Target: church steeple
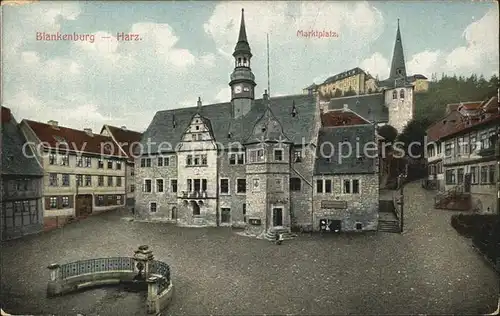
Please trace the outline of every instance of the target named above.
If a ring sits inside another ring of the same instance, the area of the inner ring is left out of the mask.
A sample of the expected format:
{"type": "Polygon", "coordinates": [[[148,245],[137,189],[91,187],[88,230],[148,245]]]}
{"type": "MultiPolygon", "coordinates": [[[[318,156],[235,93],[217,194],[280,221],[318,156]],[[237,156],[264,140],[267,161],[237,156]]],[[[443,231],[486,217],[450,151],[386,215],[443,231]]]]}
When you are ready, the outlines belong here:
{"type": "Polygon", "coordinates": [[[399,18],[398,22],[396,38],[393,54],[389,79],[395,80],[401,78],[406,79],[407,74],[406,71],[404,55],[401,36],[399,22],[399,18]]]}
{"type": "Polygon", "coordinates": [[[235,62],[235,67],[230,77],[231,97],[233,117],[236,118],[244,115],[249,112],[255,95],[254,91],[256,86],[255,77],[250,68],[250,62],[252,55],[249,43],[248,43],[244,17],[244,9],[242,9],[240,29],[239,31],[238,40],[233,55],[235,62]]]}

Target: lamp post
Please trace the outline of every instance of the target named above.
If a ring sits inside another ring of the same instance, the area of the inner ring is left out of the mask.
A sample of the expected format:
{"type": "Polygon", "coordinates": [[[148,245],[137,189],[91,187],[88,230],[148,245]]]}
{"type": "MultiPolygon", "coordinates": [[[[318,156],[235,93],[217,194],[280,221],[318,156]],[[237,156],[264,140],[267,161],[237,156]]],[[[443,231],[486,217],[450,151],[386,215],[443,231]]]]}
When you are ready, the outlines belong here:
{"type": "Polygon", "coordinates": [[[401,223],[400,227],[400,231],[401,233],[403,232],[404,222],[404,189],[403,182],[406,177],[406,175],[405,174],[401,174],[399,175],[400,189],[400,200],[399,202],[401,211],[400,214],[400,223],[401,223]]]}

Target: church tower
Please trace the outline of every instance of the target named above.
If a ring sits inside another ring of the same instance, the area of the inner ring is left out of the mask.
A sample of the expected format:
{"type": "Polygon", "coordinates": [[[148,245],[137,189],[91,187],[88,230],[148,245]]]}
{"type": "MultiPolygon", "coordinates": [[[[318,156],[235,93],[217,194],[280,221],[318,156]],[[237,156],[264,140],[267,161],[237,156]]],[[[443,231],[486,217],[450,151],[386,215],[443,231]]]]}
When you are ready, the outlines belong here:
{"type": "Polygon", "coordinates": [[[394,126],[399,134],[403,131],[408,122],[412,120],[414,116],[414,86],[407,81],[407,76],[400,29],[398,18],[396,39],[394,49],[389,78],[386,80],[388,89],[384,90],[385,105],[387,106],[389,114],[389,120],[388,124],[394,126]]]}
{"type": "Polygon", "coordinates": [[[244,8],[242,12],[240,28],[238,40],[233,55],[235,62],[235,67],[233,72],[230,77],[229,85],[231,88],[231,94],[232,112],[233,118],[237,118],[246,114],[250,111],[255,95],[255,77],[250,67],[250,62],[252,55],[250,47],[247,38],[244,17],[244,8]]]}
{"type": "Polygon", "coordinates": [[[400,30],[399,19],[398,19],[396,39],[393,54],[391,66],[389,79],[395,80],[395,85],[403,85],[406,83],[406,79],[407,75],[406,71],[404,55],[400,30]]]}

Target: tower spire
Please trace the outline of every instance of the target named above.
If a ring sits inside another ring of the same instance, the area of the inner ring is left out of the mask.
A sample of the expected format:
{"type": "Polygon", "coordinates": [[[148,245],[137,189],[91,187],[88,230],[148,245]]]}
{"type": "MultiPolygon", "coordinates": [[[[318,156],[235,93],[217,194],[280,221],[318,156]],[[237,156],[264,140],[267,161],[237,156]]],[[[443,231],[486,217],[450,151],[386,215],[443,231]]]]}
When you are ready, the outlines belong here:
{"type": "Polygon", "coordinates": [[[269,36],[267,33],[267,68],[268,86],[268,92],[267,92],[270,97],[270,91],[271,93],[270,86],[270,70],[269,53],[269,36]]]}
{"type": "Polygon", "coordinates": [[[244,9],[242,9],[240,27],[238,39],[233,56],[244,53],[249,55],[252,56],[251,51],[247,38],[245,23],[244,16],[244,9]]]}
{"type": "Polygon", "coordinates": [[[406,79],[406,71],[404,55],[400,30],[399,19],[397,21],[397,31],[395,44],[393,53],[391,66],[390,73],[390,79],[394,80],[402,78],[406,79]]]}

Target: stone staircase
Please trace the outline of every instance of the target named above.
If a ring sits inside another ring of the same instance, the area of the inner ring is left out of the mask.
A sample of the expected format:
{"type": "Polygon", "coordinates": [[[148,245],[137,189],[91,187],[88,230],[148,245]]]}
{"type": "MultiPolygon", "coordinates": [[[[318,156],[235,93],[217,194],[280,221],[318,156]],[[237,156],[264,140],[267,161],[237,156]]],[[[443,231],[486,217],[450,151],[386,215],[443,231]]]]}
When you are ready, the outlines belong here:
{"type": "Polygon", "coordinates": [[[399,233],[401,232],[400,228],[399,223],[398,221],[388,220],[379,220],[378,223],[378,231],[381,232],[395,233],[399,233]]]}
{"type": "Polygon", "coordinates": [[[268,240],[273,242],[276,241],[276,234],[282,234],[284,240],[290,240],[297,236],[296,234],[291,233],[289,228],[281,227],[274,227],[269,229],[266,233],[264,237],[268,240]]]}

